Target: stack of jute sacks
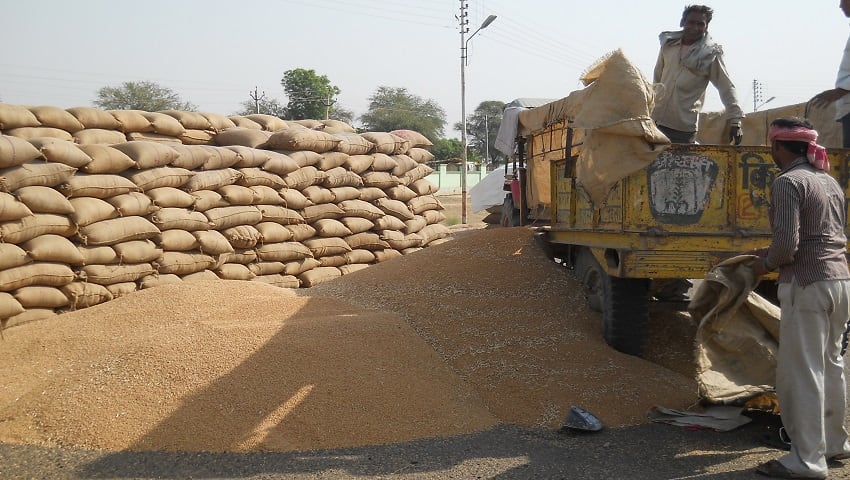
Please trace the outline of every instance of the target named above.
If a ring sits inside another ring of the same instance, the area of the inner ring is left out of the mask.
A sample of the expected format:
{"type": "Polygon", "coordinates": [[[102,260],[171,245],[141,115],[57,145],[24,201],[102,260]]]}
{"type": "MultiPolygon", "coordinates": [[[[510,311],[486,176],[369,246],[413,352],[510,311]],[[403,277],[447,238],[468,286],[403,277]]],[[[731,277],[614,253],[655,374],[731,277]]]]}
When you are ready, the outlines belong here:
{"type": "Polygon", "coordinates": [[[285,121],[269,115],[230,116],[182,111],[145,112],[0,104],[0,323],[13,325],[101,303],[134,291],[166,283],[211,279],[259,281],[287,288],[308,287],[439,242],[449,233],[434,184],[427,179],[430,141],[412,130],[358,133],[346,123],[330,120],[285,121]]]}

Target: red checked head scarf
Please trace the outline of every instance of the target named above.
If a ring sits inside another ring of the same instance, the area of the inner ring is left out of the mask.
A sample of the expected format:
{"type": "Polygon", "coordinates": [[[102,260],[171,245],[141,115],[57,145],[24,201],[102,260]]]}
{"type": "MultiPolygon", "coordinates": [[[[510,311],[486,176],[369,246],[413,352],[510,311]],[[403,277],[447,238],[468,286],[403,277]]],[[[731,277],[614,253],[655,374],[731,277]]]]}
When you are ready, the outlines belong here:
{"type": "Polygon", "coordinates": [[[823,171],[828,171],[830,167],[826,149],[816,143],[819,134],[815,130],[799,126],[791,128],[771,125],[768,134],[769,140],[803,142],[808,144],[807,157],[808,161],[816,168],[823,171]]]}

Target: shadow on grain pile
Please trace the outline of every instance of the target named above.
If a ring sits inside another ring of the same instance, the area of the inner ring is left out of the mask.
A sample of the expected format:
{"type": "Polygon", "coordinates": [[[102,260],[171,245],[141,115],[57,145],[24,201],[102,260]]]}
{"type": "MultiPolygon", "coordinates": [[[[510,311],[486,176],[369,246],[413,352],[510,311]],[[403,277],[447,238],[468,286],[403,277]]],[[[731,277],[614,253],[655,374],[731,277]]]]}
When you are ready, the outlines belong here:
{"type": "Polygon", "coordinates": [[[598,314],[588,311],[579,287],[536,246],[529,229],[487,229],[360,271],[309,290],[291,291],[254,282],[226,281],[168,285],[140,291],[97,306],[6,330],[0,355],[7,379],[0,390],[0,442],[56,445],[113,450],[228,451],[284,451],[382,444],[480,431],[501,422],[557,429],[572,403],[588,408],[611,427],[645,422],[645,411],[655,403],[679,409],[692,402],[696,386],[688,377],[646,361],[612,351],[599,339],[598,314]]]}

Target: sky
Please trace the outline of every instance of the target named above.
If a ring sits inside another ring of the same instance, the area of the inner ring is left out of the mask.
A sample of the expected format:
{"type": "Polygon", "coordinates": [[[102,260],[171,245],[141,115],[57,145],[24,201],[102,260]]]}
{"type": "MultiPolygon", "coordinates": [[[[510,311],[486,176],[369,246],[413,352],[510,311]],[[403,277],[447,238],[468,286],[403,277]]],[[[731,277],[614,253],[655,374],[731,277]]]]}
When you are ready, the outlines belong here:
{"type": "MultiPolygon", "coordinates": [[[[170,89],[202,111],[229,115],[238,112],[254,91],[285,104],[287,100],[280,81],[285,71],[297,68],[312,69],[340,88],[338,104],[358,116],[368,111],[369,99],[379,87],[403,88],[422,99],[435,101],[446,113],[445,137],[458,138],[461,134],[452,127],[462,118],[460,0],[147,0],[141,3],[122,0],[0,0],[0,101],[12,104],[69,107],[92,105],[100,88],[132,81],[152,81],[170,89]]],[[[678,30],[681,13],[687,2],[672,0],[625,1],[621,0],[466,0],[468,19],[465,109],[468,116],[482,101],[499,100],[506,103],[522,97],[557,99],[583,87],[578,79],[587,68],[609,52],[619,49],[650,80],[659,49],[658,34],[665,30],[678,30]],[[498,16],[492,24],[469,37],[490,14],[498,16]]],[[[745,113],[804,102],[819,92],[832,87],[848,34],[848,21],[838,8],[839,0],[801,2],[786,0],[716,0],[706,3],[716,11],[708,32],[724,47],[726,63],[745,113]]],[[[709,85],[705,111],[723,109],[715,90],[709,85]]]]}

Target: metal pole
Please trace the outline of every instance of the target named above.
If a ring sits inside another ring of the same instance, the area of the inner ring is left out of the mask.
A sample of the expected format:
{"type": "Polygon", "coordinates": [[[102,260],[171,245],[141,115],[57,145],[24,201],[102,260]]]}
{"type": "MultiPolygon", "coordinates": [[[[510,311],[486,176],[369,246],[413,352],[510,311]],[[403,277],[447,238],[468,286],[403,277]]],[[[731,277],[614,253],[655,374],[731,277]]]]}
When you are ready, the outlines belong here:
{"type": "Polygon", "coordinates": [[[485,160],[486,164],[489,164],[490,157],[489,156],[489,131],[488,116],[486,115],[484,116],[485,124],[485,160]]]}
{"type": "Polygon", "coordinates": [[[467,128],[465,108],[465,75],[466,53],[466,46],[465,35],[467,30],[466,25],[466,5],[465,0],[460,0],[461,4],[460,30],[461,38],[461,68],[460,72],[461,80],[461,114],[462,134],[461,143],[462,149],[461,156],[462,160],[461,165],[461,192],[462,196],[461,219],[462,224],[467,224],[467,163],[468,159],[467,154],[467,128]]]}

